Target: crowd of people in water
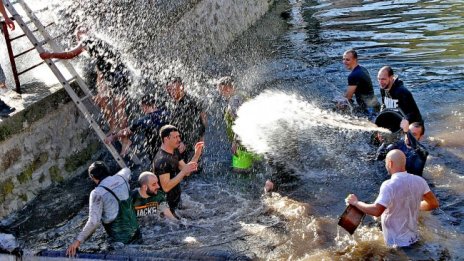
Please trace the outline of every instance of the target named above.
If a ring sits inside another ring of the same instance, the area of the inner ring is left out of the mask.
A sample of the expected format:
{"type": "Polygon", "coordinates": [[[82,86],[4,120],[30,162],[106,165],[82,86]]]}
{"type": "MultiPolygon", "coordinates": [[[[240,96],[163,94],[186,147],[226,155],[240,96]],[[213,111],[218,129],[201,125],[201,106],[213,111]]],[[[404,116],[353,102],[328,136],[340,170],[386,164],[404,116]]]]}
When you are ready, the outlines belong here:
{"type": "MultiPolygon", "coordinates": [[[[58,53],[44,52],[39,55],[43,59],[71,59],[86,51],[95,65],[97,74],[96,87],[97,93],[92,99],[100,108],[110,128],[105,142],[111,143],[119,141],[121,145],[121,155],[127,154],[132,145],[133,136],[141,133],[144,138],[143,151],[151,161],[151,170],[142,172],[138,177],[139,188],[131,190],[129,183],[132,173],[129,168],[122,169],[115,174],[111,173],[104,162],[98,161],[91,164],[88,169],[88,176],[97,185],[90,194],[88,220],[76,239],[67,249],[66,254],[73,257],[82,243],[91,236],[101,222],[111,241],[127,244],[141,242],[140,222],[144,219],[159,215],[174,221],[181,219],[176,210],[182,207],[181,184],[184,179],[199,170],[199,161],[203,151],[207,119],[205,110],[199,101],[186,91],[186,85],[180,77],[172,77],[164,84],[165,94],[171,99],[160,101],[158,96],[150,93],[143,96],[140,101],[140,110],[145,116],[130,121],[126,111],[128,90],[134,80],[131,71],[124,63],[120,53],[108,43],[88,33],[84,27],[77,29],[78,46],[68,51],[58,53]]],[[[428,152],[420,142],[425,132],[424,121],[412,94],[389,66],[381,67],[377,75],[381,96],[381,103],[375,95],[372,81],[367,69],[358,64],[358,53],[352,49],[343,53],[343,63],[350,72],[344,98],[338,101],[336,107],[341,110],[350,109],[354,114],[363,116],[372,121],[386,111],[393,111],[401,117],[398,125],[391,128],[405,135],[401,137],[376,133],[375,140],[379,146],[376,158],[385,161],[385,166],[391,178],[383,182],[377,199],[371,204],[360,201],[353,193],[344,200],[364,213],[374,216],[381,216],[382,229],[387,246],[408,247],[418,241],[418,211],[429,211],[438,207],[438,201],[422,175],[428,152]]],[[[237,117],[237,111],[248,97],[236,88],[232,76],[225,76],[217,81],[217,91],[227,102],[224,112],[227,135],[230,139],[232,156],[231,165],[236,172],[249,172],[255,162],[264,158],[250,151],[240,143],[240,139],[234,132],[232,127],[237,117]]],[[[281,180],[283,163],[268,157],[268,163],[277,171],[264,185],[264,192],[274,191],[281,180]]],[[[6,15],[2,4],[0,10],[10,28],[15,28],[6,15]]],[[[0,69],[0,88],[3,77],[0,69]]],[[[0,100],[3,112],[5,104],[0,100]]]]}

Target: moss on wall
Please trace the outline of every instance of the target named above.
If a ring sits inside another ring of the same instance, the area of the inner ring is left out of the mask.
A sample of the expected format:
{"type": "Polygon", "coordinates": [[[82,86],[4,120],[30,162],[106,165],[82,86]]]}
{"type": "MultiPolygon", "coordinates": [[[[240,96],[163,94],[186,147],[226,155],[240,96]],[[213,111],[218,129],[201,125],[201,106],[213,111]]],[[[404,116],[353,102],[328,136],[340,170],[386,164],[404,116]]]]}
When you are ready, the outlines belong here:
{"type": "Polygon", "coordinates": [[[49,171],[50,177],[52,181],[53,182],[58,183],[63,181],[64,179],[64,177],[59,173],[61,172],[58,166],[55,165],[51,167],[50,166],[49,171]]]}
{"type": "Polygon", "coordinates": [[[27,202],[28,201],[28,197],[27,194],[23,194],[19,195],[19,198],[23,201],[27,202]]]}
{"type": "Polygon", "coordinates": [[[49,157],[47,152],[43,152],[29,165],[17,176],[17,178],[20,184],[23,184],[32,179],[32,175],[33,173],[47,162],[49,157]]]}
{"type": "Polygon", "coordinates": [[[80,151],[66,158],[65,162],[64,167],[67,172],[71,172],[76,170],[81,166],[82,166],[87,163],[98,150],[100,146],[99,142],[95,141],[95,142],[90,143],[87,147],[80,151]]]}
{"type": "Polygon", "coordinates": [[[8,195],[11,194],[14,188],[14,184],[11,178],[8,179],[0,183],[0,203],[3,203],[8,195]]]}
{"type": "Polygon", "coordinates": [[[13,148],[5,153],[2,157],[2,163],[0,166],[0,171],[2,172],[6,170],[11,167],[14,163],[20,159],[21,155],[21,150],[17,148],[13,148]]]}

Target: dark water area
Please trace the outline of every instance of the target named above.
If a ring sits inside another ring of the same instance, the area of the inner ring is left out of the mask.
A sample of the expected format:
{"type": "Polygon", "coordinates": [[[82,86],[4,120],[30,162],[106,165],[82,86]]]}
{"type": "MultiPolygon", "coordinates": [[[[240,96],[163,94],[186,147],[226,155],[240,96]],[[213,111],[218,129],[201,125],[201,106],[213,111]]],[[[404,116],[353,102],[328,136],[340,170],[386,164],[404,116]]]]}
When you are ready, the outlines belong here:
{"type": "MultiPolygon", "coordinates": [[[[463,242],[464,184],[464,93],[462,89],[464,84],[464,3],[460,1],[406,1],[291,0],[276,2],[272,10],[221,54],[210,58],[208,63],[185,69],[188,73],[197,72],[206,83],[199,93],[207,95],[210,124],[207,130],[203,172],[183,184],[183,200],[185,208],[178,212],[183,218],[180,225],[157,219],[142,223],[143,244],[110,250],[102,227],[80,249],[91,253],[110,252],[114,254],[137,253],[166,253],[200,251],[220,251],[259,260],[464,260],[461,248],[463,242]],[[338,216],[343,212],[345,195],[355,192],[362,201],[371,202],[375,200],[381,183],[388,177],[382,163],[369,160],[375,149],[368,141],[373,130],[367,120],[334,113],[332,99],[345,91],[348,73],[341,63],[342,53],[352,47],[358,51],[360,64],[369,70],[377,96],[379,91],[376,79],[377,69],[390,64],[412,93],[425,119],[427,129],[424,143],[430,152],[424,173],[425,178],[440,200],[441,208],[430,213],[422,213],[419,220],[420,244],[409,250],[386,248],[378,224],[371,218],[366,218],[353,237],[337,226],[338,216]],[[262,186],[272,170],[265,162],[259,165],[253,175],[239,176],[229,171],[229,148],[222,118],[222,110],[214,86],[206,84],[226,74],[234,75],[238,86],[252,98],[239,114],[244,124],[236,126],[253,149],[270,152],[296,170],[298,181],[282,186],[278,193],[262,195],[262,186]]],[[[45,227],[18,222],[14,229],[24,249],[32,254],[41,249],[64,250],[74,239],[86,221],[87,213],[86,197],[79,196],[72,206],[77,210],[66,212],[54,220],[52,216],[30,210],[19,213],[18,221],[28,216],[44,217],[45,227]]],[[[76,187],[64,185],[51,191],[56,194],[65,193],[70,197],[92,187],[88,181],[73,181],[76,187]]],[[[42,208],[59,211],[67,205],[55,203],[45,195],[43,202],[36,202],[31,208],[42,208]]]]}

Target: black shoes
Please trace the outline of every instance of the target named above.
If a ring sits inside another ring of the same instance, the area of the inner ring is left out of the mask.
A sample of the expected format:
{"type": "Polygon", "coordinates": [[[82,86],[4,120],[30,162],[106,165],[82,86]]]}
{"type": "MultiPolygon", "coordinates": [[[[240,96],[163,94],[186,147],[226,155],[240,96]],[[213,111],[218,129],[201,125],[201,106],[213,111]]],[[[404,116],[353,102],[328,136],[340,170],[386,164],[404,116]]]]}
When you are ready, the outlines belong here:
{"type": "Polygon", "coordinates": [[[12,107],[7,106],[0,109],[0,117],[9,117],[11,113],[15,111],[16,109],[12,107]]]}

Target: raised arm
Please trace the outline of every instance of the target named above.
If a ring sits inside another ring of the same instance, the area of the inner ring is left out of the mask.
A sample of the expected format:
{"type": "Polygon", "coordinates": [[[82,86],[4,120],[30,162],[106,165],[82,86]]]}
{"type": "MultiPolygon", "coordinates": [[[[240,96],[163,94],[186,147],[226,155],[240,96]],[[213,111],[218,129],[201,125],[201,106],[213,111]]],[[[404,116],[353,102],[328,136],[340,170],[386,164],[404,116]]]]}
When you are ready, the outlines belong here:
{"type": "Polygon", "coordinates": [[[46,52],[40,53],[40,57],[43,59],[50,59],[54,58],[61,59],[72,59],[79,55],[80,54],[85,50],[82,44],[79,44],[79,45],[73,48],[72,50],[64,52],[54,52],[56,53],[50,52],[46,52]]]}

